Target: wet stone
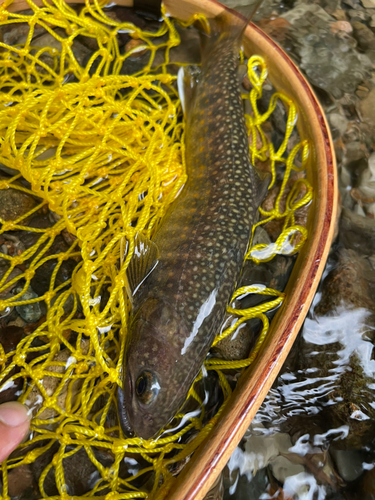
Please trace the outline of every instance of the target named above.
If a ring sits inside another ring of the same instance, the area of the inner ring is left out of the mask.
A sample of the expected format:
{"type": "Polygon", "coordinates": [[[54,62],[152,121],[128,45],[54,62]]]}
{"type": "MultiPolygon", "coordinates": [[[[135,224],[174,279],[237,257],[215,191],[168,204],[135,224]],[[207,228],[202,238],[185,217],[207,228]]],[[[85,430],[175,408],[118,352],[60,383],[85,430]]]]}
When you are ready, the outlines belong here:
{"type": "Polygon", "coordinates": [[[347,33],[351,33],[353,32],[353,28],[351,24],[349,22],[340,20],[342,21],[333,22],[330,26],[332,32],[334,33],[338,33],[341,31],[347,33]]]}
{"type": "Polygon", "coordinates": [[[360,102],[358,107],[361,114],[361,115],[365,121],[369,123],[370,125],[375,126],[375,88],[369,92],[369,93],[366,98],[361,101],[360,102]]]}
{"type": "MultiPolygon", "coordinates": [[[[34,198],[27,194],[21,191],[11,188],[6,189],[0,189],[0,217],[6,221],[13,221],[23,216],[33,209],[37,204],[34,198]]],[[[25,220],[19,223],[24,225],[25,220]]]]}
{"type": "MultiPolygon", "coordinates": [[[[36,273],[31,281],[31,286],[38,296],[42,296],[49,290],[50,286],[51,278],[57,264],[57,259],[52,259],[47,261],[41,266],[36,270],[36,273]]],[[[57,287],[64,283],[71,278],[73,270],[74,270],[77,264],[73,259],[67,259],[62,262],[56,275],[53,288],[57,287]]]]}
{"type": "Polygon", "coordinates": [[[365,10],[353,9],[351,9],[347,11],[347,13],[352,23],[359,22],[365,22],[369,20],[370,16],[365,10]]]}
{"type": "MultiPolygon", "coordinates": [[[[33,41],[33,45],[39,49],[44,48],[54,49],[61,53],[62,47],[61,42],[50,33],[47,33],[37,38],[33,41]]],[[[80,66],[83,66],[85,60],[87,56],[91,54],[91,50],[77,40],[74,40],[71,48],[75,58],[80,66]]],[[[43,61],[50,66],[54,63],[50,52],[50,50],[41,56],[41,60],[45,60],[43,61]]],[[[63,38],[67,38],[67,35],[64,30],[56,29],[56,33],[59,37],[63,38]]]]}
{"type": "MultiPolygon", "coordinates": [[[[243,323],[232,333],[216,344],[211,350],[211,352],[222,359],[231,360],[241,360],[248,357],[252,348],[254,345],[255,338],[251,328],[247,323],[243,323]]],[[[231,326],[231,322],[227,321],[224,325],[223,331],[231,326]]],[[[234,321],[237,319],[232,317],[227,319],[234,321]]]]}
{"type": "Polygon", "coordinates": [[[278,42],[285,42],[290,35],[290,31],[291,25],[285,18],[281,17],[274,19],[262,19],[258,24],[270,37],[278,42]]]}
{"type": "Polygon", "coordinates": [[[293,36],[295,41],[295,50],[300,60],[300,65],[313,85],[328,92],[336,98],[340,98],[345,92],[354,92],[357,86],[365,77],[372,67],[371,62],[365,54],[361,54],[355,49],[356,41],[347,36],[342,38],[339,32],[335,34],[331,29],[331,25],[336,20],[316,4],[310,4],[300,3],[291,10],[282,16],[294,26],[293,36]]]}
{"type": "Polygon", "coordinates": [[[365,24],[356,21],[352,23],[353,31],[354,36],[358,43],[358,45],[363,51],[370,50],[375,50],[375,35],[365,24]]]}
{"type": "Polygon", "coordinates": [[[342,136],[344,135],[346,131],[348,126],[348,122],[347,118],[343,115],[338,113],[331,113],[328,118],[331,126],[331,130],[334,137],[337,130],[337,136],[342,136]]]}
{"type": "MultiPolygon", "coordinates": [[[[28,323],[34,323],[40,320],[43,315],[42,307],[40,302],[35,302],[33,303],[16,306],[16,312],[20,315],[22,319],[28,323]]],[[[34,299],[39,297],[30,286],[17,301],[25,301],[34,299]]],[[[23,288],[16,288],[14,291],[15,294],[22,292],[23,288]]]]}
{"type": "Polygon", "coordinates": [[[357,479],[362,475],[363,471],[362,463],[366,460],[364,460],[363,452],[356,450],[341,450],[331,449],[330,453],[334,460],[336,464],[338,472],[343,480],[347,482],[355,481],[357,479]]]}
{"type": "Polygon", "coordinates": [[[30,464],[22,464],[12,469],[8,473],[8,492],[10,497],[21,497],[24,493],[27,498],[33,498],[32,491],[36,485],[34,482],[34,480],[30,464]]]}
{"type": "MultiPolygon", "coordinates": [[[[47,375],[43,377],[42,383],[48,396],[56,395],[56,402],[62,413],[66,406],[66,401],[69,393],[69,402],[72,407],[83,384],[83,379],[75,380],[73,384],[70,388],[71,392],[68,393],[69,381],[56,393],[56,391],[61,382],[61,377],[51,375],[47,375]]],[[[71,370],[70,366],[75,364],[77,360],[74,359],[70,350],[66,349],[62,349],[54,358],[48,367],[48,372],[52,374],[54,373],[58,375],[64,374],[67,370],[71,370]]],[[[42,406],[43,402],[43,398],[37,386],[35,384],[27,399],[26,403],[35,416],[42,406]]],[[[48,407],[41,412],[37,417],[41,419],[49,419],[58,416],[60,413],[53,408],[48,407]]],[[[81,350],[84,355],[88,353],[90,346],[90,341],[87,339],[81,341],[81,350]]]]}
{"type": "MultiPolygon", "coordinates": [[[[30,26],[25,23],[18,23],[14,24],[4,25],[0,28],[3,35],[3,39],[4,43],[8,45],[13,46],[17,44],[24,44],[26,41],[30,31],[30,26]]],[[[38,25],[35,25],[33,34],[35,38],[36,37],[46,33],[46,29],[38,25]]]]}
{"type": "MultiPolygon", "coordinates": [[[[101,480],[101,475],[96,465],[91,461],[84,448],[80,448],[74,453],[67,456],[63,461],[64,475],[67,494],[72,497],[78,497],[83,495],[92,489],[97,481],[101,480]]],[[[59,449],[58,443],[55,443],[49,450],[36,459],[31,466],[35,479],[38,481],[42,473],[51,461],[59,449]]],[[[59,494],[56,484],[54,467],[51,468],[46,476],[43,484],[45,491],[48,496],[58,496],[59,494]]],[[[114,461],[114,457],[110,452],[103,450],[97,450],[93,449],[96,460],[104,466],[110,468],[114,461]]],[[[66,446],[65,451],[67,454],[75,449],[71,446],[66,446]]],[[[102,489],[101,494],[104,494],[102,489]]]]}

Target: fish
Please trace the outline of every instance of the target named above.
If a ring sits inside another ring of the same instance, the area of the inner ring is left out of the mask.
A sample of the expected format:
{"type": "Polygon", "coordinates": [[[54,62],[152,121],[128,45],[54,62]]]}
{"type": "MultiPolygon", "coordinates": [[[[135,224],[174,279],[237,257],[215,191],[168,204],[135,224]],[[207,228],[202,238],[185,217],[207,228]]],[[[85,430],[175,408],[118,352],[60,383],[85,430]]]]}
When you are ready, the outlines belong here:
{"type": "Polygon", "coordinates": [[[171,205],[153,239],[149,240],[139,232],[135,239],[135,250],[127,271],[127,286],[133,302],[133,310],[124,356],[122,388],[118,387],[118,408],[120,423],[125,434],[131,432],[144,439],[154,438],[174,417],[183,404],[226,314],[226,310],[237,284],[257,216],[259,206],[267,191],[270,178],[257,171],[250,161],[248,137],[237,72],[242,35],[249,21],[228,10],[209,21],[210,34],[202,34],[201,69],[187,67],[182,78],[185,115],[185,155],[188,180],[178,197],[171,205]]]}

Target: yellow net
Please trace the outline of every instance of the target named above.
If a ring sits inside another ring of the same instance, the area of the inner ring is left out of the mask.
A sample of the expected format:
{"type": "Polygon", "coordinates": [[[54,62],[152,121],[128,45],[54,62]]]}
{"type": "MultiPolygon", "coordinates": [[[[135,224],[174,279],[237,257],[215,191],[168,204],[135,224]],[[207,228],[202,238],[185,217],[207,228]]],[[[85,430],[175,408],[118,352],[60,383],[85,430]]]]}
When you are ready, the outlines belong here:
{"type": "MultiPolygon", "coordinates": [[[[6,353],[0,342],[0,393],[22,380],[18,400],[32,407],[31,439],[19,447],[15,454],[2,464],[2,499],[10,499],[9,478],[21,466],[32,466],[40,492],[29,498],[102,498],[108,500],[154,497],[164,498],[173,485],[178,465],[195,450],[215,425],[232,392],[224,370],[246,368],[255,358],[270,325],[265,313],[283,302],[284,293],[265,288],[261,293],[274,296],[273,300],[247,310],[228,309],[238,320],[215,340],[215,344],[251,318],[259,318],[263,324],[261,334],[249,358],[239,361],[208,358],[204,369],[216,371],[222,392],[223,402],[217,412],[207,420],[204,411],[178,414],[173,423],[181,422],[179,429],[152,440],[123,437],[116,415],[116,391],[121,369],[130,308],[124,289],[125,272],[134,250],[134,236],[139,231],[152,238],[166,210],[186,181],[181,108],[169,59],[170,50],[181,42],[174,21],[164,15],[157,30],[143,30],[130,23],[116,20],[96,0],[76,10],[61,0],[53,0],[39,8],[30,0],[28,12],[11,13],[7,10],[13,0],[7,0],[0,8],[1,27],[29,26],[25,40],[18,46],[0,42],[0,163],[10,176],[0,179],[0,189],[21,192],[35,200],[31,208],[18,216],[1,218],[0,236],[7,240],[24,235],[28,242],[22,249],[1,253],[0,310],[5,317],[13,308],[32,306],[40,309],[39,319],[31,324],[14,350],[6,353]],[[97,46],[85,63],[79,62],[75,50],[76,37],[85,37],[96,41],[97,46]],[[125,61],[141,51],[147,56],[142,69],[131,75],[121,75],[125,61]],[[72,491],[72,464],[91,477],[81,492],[72,491]],[[47,285],[39,295],[32,292],[35,281],[46,268],[51,269],[47,285]],[[58,48],[39,45],[35,33],[49,34],[59,43],[58,48]],[[127,33],[135,43],[125,52],[119,49],[118,33],[127,33]]],[[[246,116],[252,161],[269,161],[275,184],[277,167],[283,171],[282,186],[271,211],[261,210],[261,225],[275,219],[284,221],[282,233],[273,244],[252,246],[247,257],[255,262],[267,261],[279,253],[297,253],[307,236],[305,227],[295,223],[295,212],[312,200],[312,190],[306,179],[301,178],[293,185],[283,208],[281,200],[292,171],[304,172],[310,146],[302,141],[287,154],[287,146],[295,125],[296,109],[293,101],[279,93],[273,95],[267,112],[260,113],[257,106],[267,74],[264,61],[255,55],[248,61],[248,74],[253,90],[243,98],[250,100],[252,112],[246,116]],[[289,110],[285,138],[276,151],[261,128],[274,110],[279,99],[289,110]]],[[[203,371],[189,392],[189,398],[202,406],[199,386],[203,371]]],[[[259,293],[258,288],[249,286],[237,290],[232,300],[246,293],[259,293]]]]}

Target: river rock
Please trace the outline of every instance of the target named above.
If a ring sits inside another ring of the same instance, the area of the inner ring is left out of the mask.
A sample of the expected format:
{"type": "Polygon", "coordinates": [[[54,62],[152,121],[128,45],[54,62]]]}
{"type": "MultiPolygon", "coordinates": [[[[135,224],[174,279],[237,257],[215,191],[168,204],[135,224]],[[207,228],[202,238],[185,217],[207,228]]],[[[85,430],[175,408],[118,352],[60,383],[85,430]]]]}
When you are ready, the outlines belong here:
{"type": "MultiPolygon", "coordinates": [[[[75,449],[71,446],[66,446],[65,451],[69,455],[64,458],[63,463],[65,484],[67,493],[70,497],[80,497],[92,490],[96,483],[101,479],[101,475],[96,465],[91,461],[84,448],[77,449],[76,453],[70,453],[75,449]]],[[[34,478],[38,481],[43,471],[56,455],[59,450],[59,443],[55,442],[50,449],[36,459],[31,466],[34,478]]],[[[59,494],[56,484],[55,475],[55,468],[52,467],[44,479],[43,485],[47,496],[58,496],[59,494]]],[[[96,460],[104,467],[110,468],[113,464],[114,458],[112,454],[104,449],[100,450],[92,448],[96,460]]],[[[103,494],[103,490],[99,493],[103,494]]]]}
{"type": "MultiPolygon", "coordinates": [[[[33,197],[23,192],[13,188],[6,189],[0,189],[0,217],[6,221],[13,221],[23,216],[33,209],[37,204],[33,197]]],[[[24,220],[18,224],[24,225],[25,221],[24,220]]]]}
{"type": "Polygon", "coordinates": [[[8,471],[8,492],[10,497],[22,498],[32,500],[37,497],[34,496],[36,492],[37,486],[36,482],[34,480],[30,464],[22,464],[8,471]]]}
{"type": "Polygon", "coordinates": [[[367,122],[372,126],[375,126],[375,88],[373,88],[368,94],[366,98],[359,102],[358,107],[359,110],[363,119],[367,122]]]}
{"type": "Polygon", "coordinates": [[[331,447],[330,453],[334,460],[336,464],[337,470],[341,477],[345,482],[350,482],[354,481],[360,477],[364,471],[362,464],[365,462],[364,455],[363,451],[357,450],[338,450],[331,447]]]}
{"type": "Polygon", "coordinates": [[[358,85],[372,68],[372,63],[366,55],[358,53],[355,49],[355,41],[349,37],[342,38],[340,33],[333,33],[330,27],[331,23],[335,23],[335,19],[322,9],[319,5],[310,3],[298,3],[295,7],[282,16],[290,22],[294,28],[295,49],[300,59],[300,64],[312,84],[332,94],[335,98],[339,98],[346,92],[354,92],[358,85]]]}
{"type": "MultiPolygon", "coordinates": [[[[42,306],[40,302],[34,302],[32,303],[16,306],[16,312],[20,315],[22,319],[28,323],[34,323],[40,320],[44,312],[42,306]]],[[[33,290],[29,285],[29,287],[18,300],[19,302],[34,299],[39,297],[33,290]]],[[[22,292],[23,288],[17,287],[14,292],[16,294],[22,292]]]]}
{"type": "MultiPolygon", "coordinates": [[[[60,54],[62,50],[61,42],[50,33],[47,33],[36,38],[33,42],[33,47],[38,49],[43,48],[55,49],[60,54]]],[[[71,48],[75,58],[79,65],[83,66],[87,56],[92,54],[91,50],[77,40],[74,40],[71,48]]],[[[47,53],[42,55],[41,58],[44,62],[50,66],[54,63],[51,55],[47,52],[47,53]]],[[[67,35],[64,30],[58,28],[55,31],[58,36],[62,38],[67,38],[67,35]]]]}
{"type": "MultiPolygon", "coordinates": [[[[51,373],[63,374],[68,370],[70,366],[75,364],[77,361],[72,355],[70,349],[61,349],[56,355],[51,363],[49,363],[47,371],[51,373]],[[63,363],[62,366],[56,363],[63,363]]],[[[32,410],[34,417],[43,405],[43,397],[36,384],[30,393],[26,402],[27,406],[32,410]]],[[[47,375],[45,375],[41,381],[49,397],[55,394],[56,390],[61,382],[61,378],[47,375]]],[[[56,402],[63,412],[65,409],[70,381],[68,380],[58,393],[56,402]]],[[[78,379],[73,382],[71,393],[71,398],[69,402],[72,407],[82,386],[83,379],[78,379]]],[[[47,407],[37,417],[44,420],[56,417],[60,414],[58,411],[51,407],[47,407]]],[[[86,355],[89,351],[90,345],[89,339],[84,339],[81,343],[81,347],[82,353],[86,355]]]]}
{"type": "Polygon", "coordinates": [[[328,118],[331,126],[331,130],[334,137],[337,131],[338,136],[343,136],[345,133],[348,127],[348,121],[344,114],[336,113],[331,113],[328,118]]]}
{"type": "MultiPolygon", "coordinates": [[[[57,259],[52,259],[47,261],[41,266],[36,270],[36,273],[31,281],[31,286],[38,296],[42,296],[49,290],[51,278],[57,263],[57,259]]],[[[78,263],[72,259],[67,259],[62,262],[56,275],[54,283],[54,288],[55,288],[61,285],[71,278],[73,271],[78,263]]]]}
{"type": "Polygon", "coordinates": [[[352,23],[353,31],[355,39],[358,41],[358,45],[363,51],[370,50],[375,50],[375,34],[364,24],[357,21],[352,23]]]}
{"type": "MultiPolygon", "coordinates": [[[[24,44],[26,41],[30,31],[30,26],[26,23],[14,23],[16,24],[2,25],[1,27],[3,38],[4,43],[11,46],[18,44],[24,44]]],[[[33,38],[41,35],[46,32],[45,28],[37,24],[34,27],[33,38]]]]}

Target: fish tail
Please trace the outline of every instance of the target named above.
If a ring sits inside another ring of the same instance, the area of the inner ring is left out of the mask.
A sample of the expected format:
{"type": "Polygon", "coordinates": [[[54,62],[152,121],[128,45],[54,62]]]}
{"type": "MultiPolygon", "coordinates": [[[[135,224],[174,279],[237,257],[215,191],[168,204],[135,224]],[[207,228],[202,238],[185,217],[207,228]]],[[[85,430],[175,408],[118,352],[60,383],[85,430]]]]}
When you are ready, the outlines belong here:
{"type": "Polygon", "coordinates": [[[227,8],[224,11],[214,18],[208,20],[208,22],[200,18],[196,22],[195,24],[201,32],[205,36],[206,40],[203,39],[204,45],[211,45],[221,38],[225,38],[234,41],[241,41],[244,30],[250,21],[263,0],[254,0],[251,4],[244,9],[242,14],[239,13],[232,9],[227,8]]]}

